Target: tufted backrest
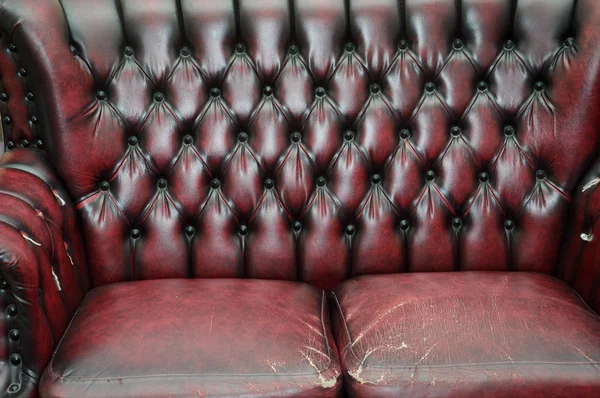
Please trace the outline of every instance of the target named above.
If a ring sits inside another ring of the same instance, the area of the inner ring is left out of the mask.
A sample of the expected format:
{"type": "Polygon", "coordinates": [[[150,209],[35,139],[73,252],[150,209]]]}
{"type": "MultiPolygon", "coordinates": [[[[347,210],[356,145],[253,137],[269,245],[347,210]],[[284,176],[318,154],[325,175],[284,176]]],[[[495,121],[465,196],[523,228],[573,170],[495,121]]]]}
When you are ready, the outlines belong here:
{"type": "Polygon", "coordinates": [[[600,97],[600,2],[594,0],[126,0],[0,0],[0,13],[5,51],[27,92],[32,92],[27,108],[8,102],[17,114],[35,116],[35,124],[4,123],[8,148],[20,145],[33,125],[76,203],[82,223],[92,279],[96,285],[123,280],[174,277],[241,277],[303,280],[327,288],[353,275],[410,271],[517,270],[555,273],[573,190],[593,156],[599,139],[600,97]]]}

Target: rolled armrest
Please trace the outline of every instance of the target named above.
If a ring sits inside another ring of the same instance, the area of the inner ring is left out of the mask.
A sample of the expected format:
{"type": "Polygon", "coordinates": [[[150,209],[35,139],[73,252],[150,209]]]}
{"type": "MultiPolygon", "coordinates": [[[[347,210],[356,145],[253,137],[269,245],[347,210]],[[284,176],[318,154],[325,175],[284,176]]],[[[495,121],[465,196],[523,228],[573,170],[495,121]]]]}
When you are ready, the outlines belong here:
{"type": "Polygon", "coordinates": [[[563,278],[572,286],[596,313],[600,313],[600,156],[587,172],[574,195],[573,206],[570,217],[570,225],[568,229],[559,272],[563,278]]]}
{"type": "Polygon", "coordinates": [[[53,351],[89,287],[89,280],[82,242],[77,226],[74,209],[68,195],[41,151],[25,149],[18,149],[0,156],[0,309],[2,313],[0,320],[0,330],[3,334],[0,338],[0,395],[10,392],[18,396],[36,396],[37,382],[53,351]]]}

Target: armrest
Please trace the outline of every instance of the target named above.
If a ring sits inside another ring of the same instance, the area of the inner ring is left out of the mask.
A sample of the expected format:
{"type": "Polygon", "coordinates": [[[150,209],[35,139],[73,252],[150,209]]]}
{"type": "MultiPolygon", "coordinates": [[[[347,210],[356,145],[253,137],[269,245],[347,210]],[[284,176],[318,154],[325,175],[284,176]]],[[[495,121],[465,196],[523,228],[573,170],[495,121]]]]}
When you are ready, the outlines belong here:
{"type": "Polygon", "coordinates": [[[41,151],[26,149],[20,149],[5,153],[0,158],[0,311],[0,386],[0,396],[9,392],[19,396],[37,396],[37,383],[53,351],[89,287],[89,283],[82,242],[76,223],[74,208],[68,195],[41,151]]]}
{"type": "Polygon", "coordinates": [[[570,225],[568,229],[562,258],[560,264],[559,275],[570,284],[596,313],[600,313],[600,155],[584,176],[574,195],[573,206],[569,221],[570,225]]]}

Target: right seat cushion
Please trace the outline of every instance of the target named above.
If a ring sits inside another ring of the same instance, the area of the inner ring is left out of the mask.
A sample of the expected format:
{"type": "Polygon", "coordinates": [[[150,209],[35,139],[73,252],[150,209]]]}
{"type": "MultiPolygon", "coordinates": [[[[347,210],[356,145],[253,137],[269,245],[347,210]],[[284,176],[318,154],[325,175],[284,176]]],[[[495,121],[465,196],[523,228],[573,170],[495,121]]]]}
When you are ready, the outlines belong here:
{"type": "Polygon", "coordinates": [[[528,273],[482,272],[456,272],[452,273],[423,273],[365,276],[346,281],[334,292],[338,310],[334,312],[334,333],[341,355],[346,390],[354,397],[518,397],[600,397],[600,319],[568,285],[552,277],[528,273]]]}

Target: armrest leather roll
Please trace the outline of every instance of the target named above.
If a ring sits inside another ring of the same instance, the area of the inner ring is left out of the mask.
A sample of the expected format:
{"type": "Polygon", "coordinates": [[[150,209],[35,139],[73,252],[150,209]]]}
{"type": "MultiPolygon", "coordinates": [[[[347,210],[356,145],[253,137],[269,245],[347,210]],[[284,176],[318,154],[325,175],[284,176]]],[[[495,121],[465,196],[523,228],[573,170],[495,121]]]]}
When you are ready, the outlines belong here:
{"type": "Polygon", "coordinates": [[[0,391],[35,391],[35,386],[53,351],[90,286],[81,237],[78,229],[73,205],[67,193],[41,151],[23,149],[9,152],[0,157],[0,308],[3,312],[0,322],[0,330],[4,332],[0,339],[0,391]]]}

